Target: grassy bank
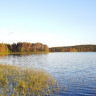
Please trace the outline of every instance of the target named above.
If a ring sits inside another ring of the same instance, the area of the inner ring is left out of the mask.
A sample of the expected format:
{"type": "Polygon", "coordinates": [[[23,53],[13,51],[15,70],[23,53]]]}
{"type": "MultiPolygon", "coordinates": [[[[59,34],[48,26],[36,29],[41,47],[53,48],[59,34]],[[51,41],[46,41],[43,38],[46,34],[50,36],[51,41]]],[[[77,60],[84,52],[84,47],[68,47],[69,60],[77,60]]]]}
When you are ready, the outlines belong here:
{"type": "Polygon", "coordinates": [[[0,64],[0,96],[41,96],[50,95],[55,91],[54,86],[55,82],[54,84],[54,78],[52,78],[49,74],[44,72],[40,70],[28,69],[23,69],[19,67],[15,67],[10,65],[4,65],[0,64]]]}

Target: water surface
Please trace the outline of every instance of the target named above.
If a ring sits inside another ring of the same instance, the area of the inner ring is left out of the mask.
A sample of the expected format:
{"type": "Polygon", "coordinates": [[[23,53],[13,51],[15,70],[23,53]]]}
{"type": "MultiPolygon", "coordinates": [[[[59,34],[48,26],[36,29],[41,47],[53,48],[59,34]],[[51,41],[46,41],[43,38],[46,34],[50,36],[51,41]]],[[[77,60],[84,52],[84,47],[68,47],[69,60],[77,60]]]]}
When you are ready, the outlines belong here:
{"type": "MultiPolygon", "coordinates": [[[[48,72],[55,77],[56,80],[58,80],[60,88],[59,96],[96,96],[96,53],[94,52],[89,52],[67,53],[63,53],[56,52],[58,53],[41,54],[23,55],[15,55],[1,56],[0,59],[0,63],[4,64],[8,64],[21,66],[25,68],[27,67],[31,68],[29,67],[35,68],[42,69],[48,72]]],[[[59,95],[54,93],[54,96],[59,95]]]]}

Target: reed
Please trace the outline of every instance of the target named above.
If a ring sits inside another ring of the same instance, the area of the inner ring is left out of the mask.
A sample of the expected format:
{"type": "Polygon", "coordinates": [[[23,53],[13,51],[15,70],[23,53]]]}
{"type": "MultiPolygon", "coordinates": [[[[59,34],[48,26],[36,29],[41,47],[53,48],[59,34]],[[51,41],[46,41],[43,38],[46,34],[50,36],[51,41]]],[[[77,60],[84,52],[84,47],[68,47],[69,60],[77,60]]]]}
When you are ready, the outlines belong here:
{"type": "Polygon", "coordinates": [[[55,82],[53,77],[51,76],[47,73],[41,70],[29,69],[24,69],[19,67],[8,65],[4,65],[0,64],[0,96],[43,96],[48,95],[48,96],[52,94],[53,94],[54,90],[55,90],[54,87],[55,82]]]}

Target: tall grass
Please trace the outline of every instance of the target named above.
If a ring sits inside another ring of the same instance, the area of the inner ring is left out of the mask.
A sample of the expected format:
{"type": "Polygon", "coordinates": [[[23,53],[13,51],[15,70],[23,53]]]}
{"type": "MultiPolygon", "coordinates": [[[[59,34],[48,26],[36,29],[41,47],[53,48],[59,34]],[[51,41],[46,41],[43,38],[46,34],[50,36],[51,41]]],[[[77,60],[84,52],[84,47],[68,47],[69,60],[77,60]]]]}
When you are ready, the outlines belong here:
{"type": "Polygon", "coordinates": [[[44,72],[40,70],[30,69],[24,69],[19,67],[15,67],[10,65],[4,65],[0,64],[0,96],[40,96],[51,95],[54,91],[55,90],[54,87],[54,78],[52,78],[49,74],[44,72]]]}

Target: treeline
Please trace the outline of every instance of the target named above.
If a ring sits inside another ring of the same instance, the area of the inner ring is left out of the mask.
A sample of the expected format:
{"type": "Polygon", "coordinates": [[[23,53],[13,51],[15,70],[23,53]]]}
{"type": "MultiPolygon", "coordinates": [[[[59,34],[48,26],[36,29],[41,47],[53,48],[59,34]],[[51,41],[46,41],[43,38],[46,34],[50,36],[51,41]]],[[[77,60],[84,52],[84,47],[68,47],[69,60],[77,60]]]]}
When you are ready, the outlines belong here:
{"type": "Polygon", "coordinates": [[[52,52],[96,52],[96,45],[77,45],[79,46],[75,46],[61,47],[53,47],[49,49],[51,53],[52,52]]]}
{"type": "Polygon", "coordinates": [[[80,45],[74,46],[60,47],[56,47],[48,48],[48,46],[41,43],[33,43],[21,42],[17,42],[19,43],[8,44],[0,43],[0,53],[16,53],[16,52],[20,53],[18,52],[25,53],[23,52],[28,53],[35,52],[33,53],[40,52],[96,52],[96,45],[80,45]]]}
{"type": "Polygon", "coordinates": [[[19,43],[8,44],[0,43],[0,53],[6,53],[19,52],[49,52],[49,49],[47,45],[43,45],[42,43],[33,43],[21,42],[17,42],[19,43]]]}

